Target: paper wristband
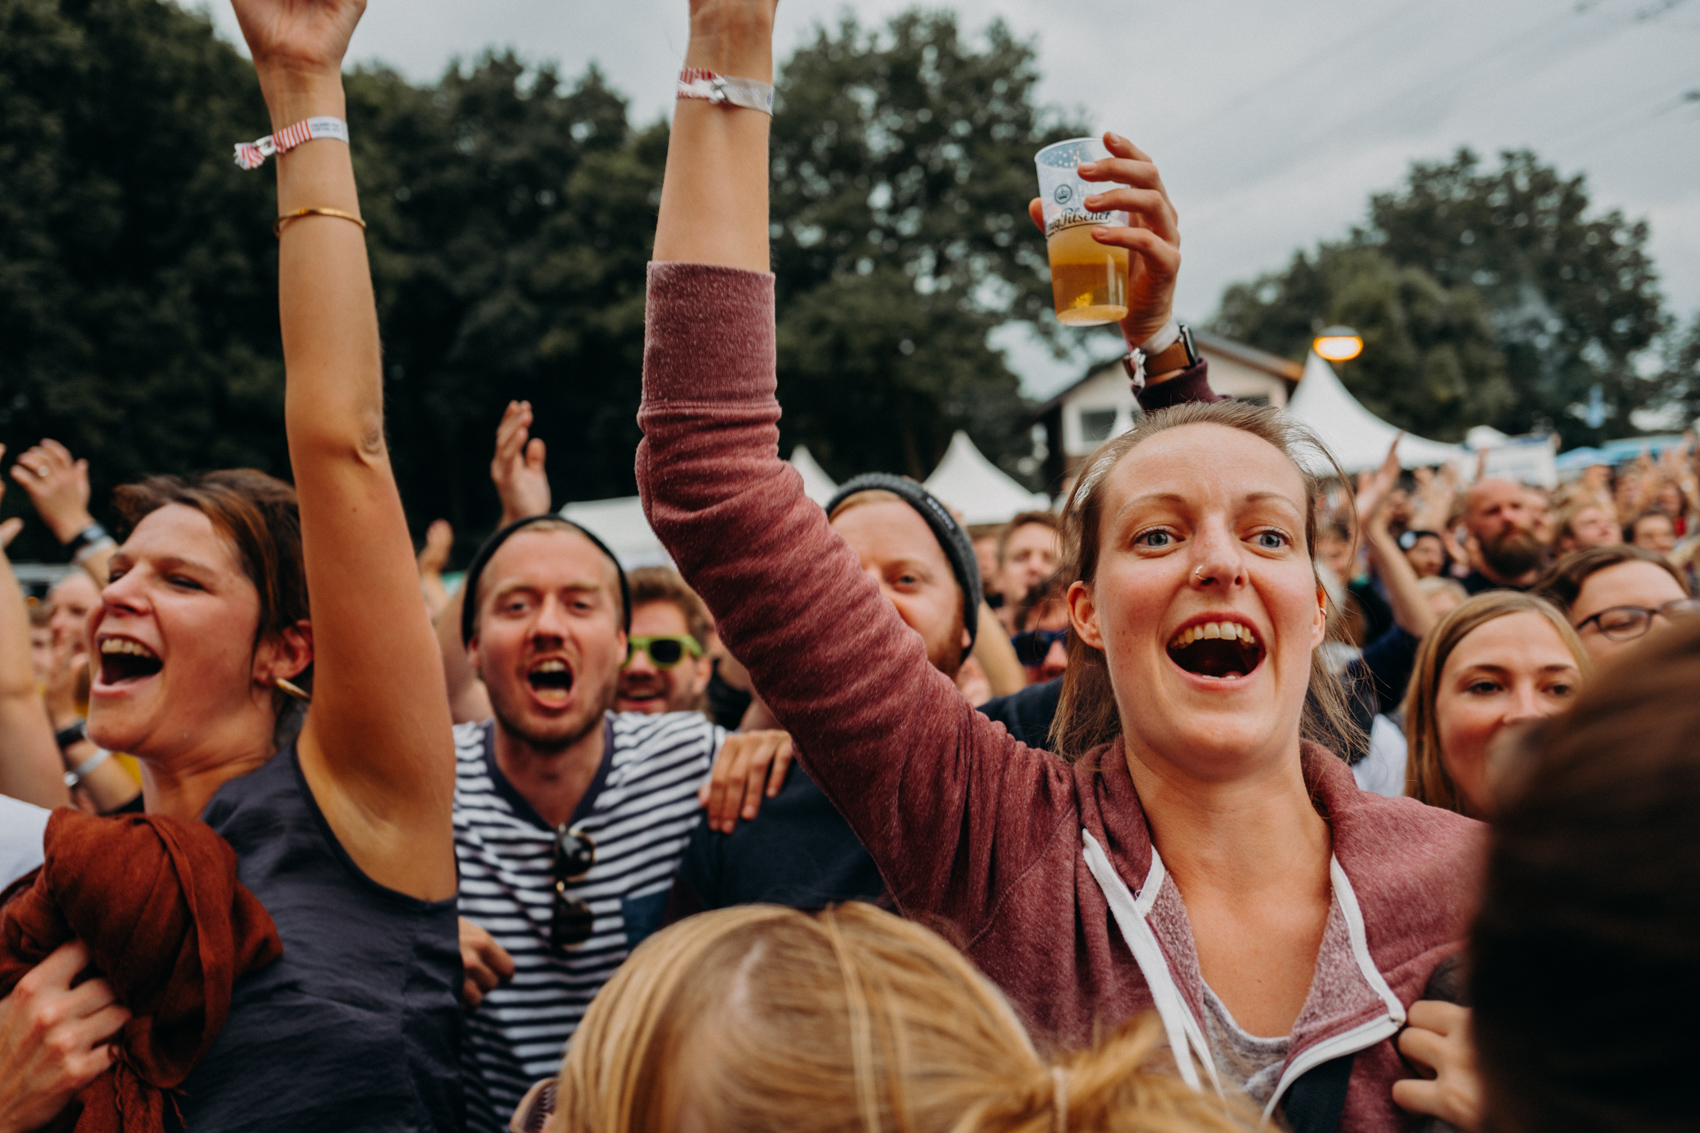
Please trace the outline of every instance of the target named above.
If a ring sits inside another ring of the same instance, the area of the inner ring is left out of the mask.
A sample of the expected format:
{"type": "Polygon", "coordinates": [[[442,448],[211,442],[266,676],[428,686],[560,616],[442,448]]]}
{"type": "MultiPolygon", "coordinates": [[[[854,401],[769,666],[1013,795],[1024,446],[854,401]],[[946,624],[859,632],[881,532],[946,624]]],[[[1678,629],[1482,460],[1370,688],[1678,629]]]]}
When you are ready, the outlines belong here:
{"type": "Polygon", "coordinates": [[[774,89],[772,84],[744,78],[726,77],[705,69],[688,68],[680,72],[676,97],[680,99],[696,99],[722,105],[730,105],[757,110],[771,115],[773,111],[774,89]]]}
{"type": "Polygon", "coordinates": [[[285,153],[309,140],[324,138],[339,140],[347,144],[349,140],[347,123],[334,117],[314,117],[294,124],[276,133],[249,143],[235,144],[235,163],[245,170],[259,168],[268,156],[285,153]]]}

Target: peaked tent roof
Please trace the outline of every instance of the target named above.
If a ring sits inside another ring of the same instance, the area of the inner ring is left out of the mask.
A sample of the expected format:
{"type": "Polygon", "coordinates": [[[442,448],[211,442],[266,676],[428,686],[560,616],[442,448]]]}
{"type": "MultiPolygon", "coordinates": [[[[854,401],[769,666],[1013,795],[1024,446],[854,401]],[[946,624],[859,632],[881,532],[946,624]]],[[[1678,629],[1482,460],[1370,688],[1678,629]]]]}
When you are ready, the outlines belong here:
{"type": "MultiPolygon", "coordinates": [[[[1313,351],[1306,362],[1303,378],[1284,412],[1312,430],[1323,442],[1347,474],[1368,471],[1380,467],[1400,430],[1372,414],[1348,392],[1330,365],[1313,351]]],[[[1407,468],[1442,464],[1465,455],[1463,446],[1438,442],[1407,434],[1399,444],[1400,464],[1407,468]]],[[[1312,470],[1320,474],[1329,470],[1320,464],[1312,470]]]]}
{"type": "Polygon", "coordinates": [[[814,502],[824,507],[836,492],[838,486],[817,462],[804,444],[797,444],[794,449],[789,461],[802,477],[805,495],[814,502]]]}
{"type": "Polygon", "coordinates": [[[1023,511],[1050,509],[1050,501],[1045,495],[1028,491],[984,457],[964,431],[958,430],[954,434],[944,457],[923,486],[958,515],[965,526],[1001,524],[1023,511]]]}
{"type": "MultiPolygon", "coordinates": [[[[671,559],[648,524],[639,496],[569,503],[559,509],[559,514],[593,532],[607,544],[626,569],[655,565],[672,565],[671,559]]],[[[791,462],[803,479],[805,495],[823,506],[838,488],[801,444],[794,449],[791,462]]]]}

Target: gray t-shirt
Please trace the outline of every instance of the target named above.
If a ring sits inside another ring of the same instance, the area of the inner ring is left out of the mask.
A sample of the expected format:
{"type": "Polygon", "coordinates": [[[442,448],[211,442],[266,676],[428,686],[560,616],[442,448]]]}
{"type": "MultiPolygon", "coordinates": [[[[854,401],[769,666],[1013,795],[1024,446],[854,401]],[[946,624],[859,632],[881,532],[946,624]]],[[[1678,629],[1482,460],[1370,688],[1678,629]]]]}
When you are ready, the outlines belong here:
{"type": "Polygon", "coordinates": [[[1218,1075],[1242,1088],[1261,1108],[1267,1105],[1277,1086],[1291,1046],[1291,1036],[1261,1037],[1252,1035],[1239,1026],[1227,1008],[1208,984],[1203,984],[1204,1022],[1206,1036],[1218,1075]]]}
{"type": "Polygon", "coordinates": [[[44,859],[43,838],[50,811],[0,794],[0,887],[8,885],[19,877],[42,864],[44,859]]]}

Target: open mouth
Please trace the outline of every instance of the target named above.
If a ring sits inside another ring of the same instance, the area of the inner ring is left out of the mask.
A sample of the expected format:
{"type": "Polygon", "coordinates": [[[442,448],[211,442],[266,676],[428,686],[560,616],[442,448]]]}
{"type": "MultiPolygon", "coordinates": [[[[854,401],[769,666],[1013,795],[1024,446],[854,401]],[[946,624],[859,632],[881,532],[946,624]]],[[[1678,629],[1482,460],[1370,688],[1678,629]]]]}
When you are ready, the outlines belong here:
{"type": "Polygon", "coordinates": [[[113,637],[102,640],[99,645],[100,657],[100,679],[102,684],[112,686],[153,676],[161,671],[163,663],[154,651],[140,642],[132,639],[113,637]]]}
{"type": "Polygon", "coordinates": [[[1220,621],[1194,624],[1177,633],[1167,647],[1170,656],[1181,669],[1198,675],[1222,679],[1236,679],[1252,672],[1262,660],[1265,650],[1251,626],[1236,622],[1220,621]]]}
{"type": "Polygon", "coordinates": [[[542,696],[563,696],[571,691],[574,681],[574,675],[570,666],[562,660],[552,658],[536,662],[527,673],[527,680],[532,690],[542,696]]]}

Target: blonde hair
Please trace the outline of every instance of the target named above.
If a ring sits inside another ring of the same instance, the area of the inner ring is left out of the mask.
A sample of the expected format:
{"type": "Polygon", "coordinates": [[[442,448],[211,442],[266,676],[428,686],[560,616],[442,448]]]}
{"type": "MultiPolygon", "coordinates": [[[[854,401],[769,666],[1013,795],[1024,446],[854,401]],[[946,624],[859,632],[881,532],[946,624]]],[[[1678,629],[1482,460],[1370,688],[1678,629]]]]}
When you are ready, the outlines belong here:
{"type": "Polygon", "coordinates": [[[1540,596],[1513,590],[1492,590],[1470,598],[1446,614],[1420,643],[1405,701],[1406,729],[1408,744],[1406,795],[1428,804],[1466,814],[1465,799],[1443,764],[1436,707],[1441,675],[1450,656],[1461,641],[1477,628],[1502,617],[1525,612],[1538,613],[1552,625],[1585,677],[1591,670],[1591,659],[1576,632],[1556,607],[1540,596]]]}
{"type": "Polygon", "coordinates": [[[670,1133],[686,1111],[705,1129],[831,1133],[1047,1133],[1065,1127],[1075,1133],[1225,1133],[1253,1128],[1256,1114],[1195,1091],[1161,1068],[1161,1026],[1153,1016],[1131,1022],[1089,1051],[1069,1056],[1057,1071],[1037,1054],[1007,1001],[965,957],[933,932],[868,905],[852,903],[812,915],[777,906],[741,906],[698,915],[665,929],[642,944],[595,999],[571,1043],[561,1072],[560,1107],[550,1127],[556,1133],[670,1133]]]}
{"type": "MultiPolygon", "coordinates": [[[[1159,433],[1194,424],[1211,424],[1241,430],[1270,444],[1285,456],[1302,478],[1305,494],[1304,548],[1319,589],[1324,585],[1313,554],[1318,523],[1316,502],[1329,477],[1314,475],[1300,459],[1300,452],[1311,452],[1343,482],[1350,483],[1337,462],[1314,433],[1274,408],[1233,401],[1179,404],[1146,415],[1133,429],[1103,444],[1082,468],[1063,515],[1066,562],[1064,577],[1093,585],[1096,579],[1104,508],[1104,486],[1113,468],[1135,447],[1159,433]]],[[[1070,761],[1121,735],[1121,720],[1103,653],[1087,645],[1077,633],[1068,639],[1068,666],[1050,734],[1051,748],[1070,761]]],[[[1300,733],[1336,750],[1354,750],[1367,742],[1349,714],[1344,686],[1319,649],[1312,652],[1310,687],[1300,733]]],[[[1329,611],[1328,639],[1340,642],[1343,620],[1329,611]]],[[[1355,507],[1350,528],[1356,529],[1355,507]]]]}

